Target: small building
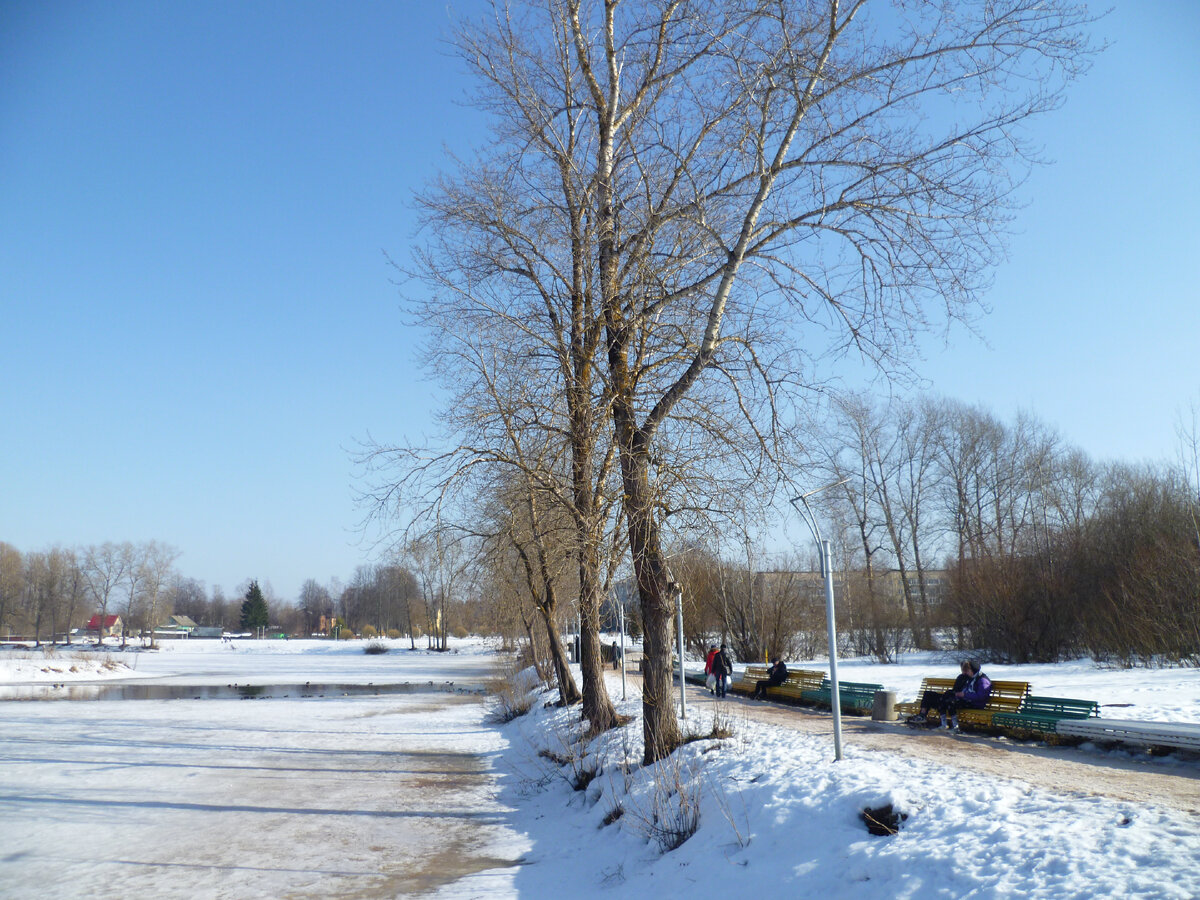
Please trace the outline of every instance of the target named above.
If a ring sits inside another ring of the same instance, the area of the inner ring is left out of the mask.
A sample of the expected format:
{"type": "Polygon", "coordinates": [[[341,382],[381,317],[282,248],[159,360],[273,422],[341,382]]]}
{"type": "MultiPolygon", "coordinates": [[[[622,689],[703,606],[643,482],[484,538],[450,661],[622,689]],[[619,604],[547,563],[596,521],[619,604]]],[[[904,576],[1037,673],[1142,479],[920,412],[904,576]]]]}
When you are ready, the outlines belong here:
{"type": "Polygon", "coordinates": [[[188,633],[194,632],[197,627],[197,623],[186,615],[174,614],[169,617],[163,628],[169,630],[188,633]]]}
{"type": "Polygon", "coordinates": [[[119,615],[108,615],[103,617],[103,625],[101,625],[101,614],[95,614],[89,621],[85,630],[90,635],[95,635],[102,639],[108,637],[122,637],[124,632],[124,625],[119,615]]]}
{"type": "Polygon", "coordinates": [[[170,616],[165,623],[154,629],[154,639],[185,639],[191,636],[196,630],[198,626],[189,616],[176,614],[170,616]]]}

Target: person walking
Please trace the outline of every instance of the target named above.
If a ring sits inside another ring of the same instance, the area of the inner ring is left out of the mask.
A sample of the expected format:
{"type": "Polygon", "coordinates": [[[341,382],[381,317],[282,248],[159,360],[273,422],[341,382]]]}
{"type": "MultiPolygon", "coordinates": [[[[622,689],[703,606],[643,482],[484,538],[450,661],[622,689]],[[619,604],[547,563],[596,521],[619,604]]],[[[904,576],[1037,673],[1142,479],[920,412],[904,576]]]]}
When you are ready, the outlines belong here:
{"type": "Polygon", "coordinates": [[[711,670],[716,679],[716,697],[721,698],[726,697],[730,678],[732,671],[732,662],[724,643],[717,652],[713,655],[711,663],[711,670]]]}
{"type": "Polygon", "coordinates": [[[714,658],[718,652],[717,646],[713,643],[710,647],[706,656],[705,665],[706,687],[710,693],[715,693],[717,680],[712,668],[714,658]]]}

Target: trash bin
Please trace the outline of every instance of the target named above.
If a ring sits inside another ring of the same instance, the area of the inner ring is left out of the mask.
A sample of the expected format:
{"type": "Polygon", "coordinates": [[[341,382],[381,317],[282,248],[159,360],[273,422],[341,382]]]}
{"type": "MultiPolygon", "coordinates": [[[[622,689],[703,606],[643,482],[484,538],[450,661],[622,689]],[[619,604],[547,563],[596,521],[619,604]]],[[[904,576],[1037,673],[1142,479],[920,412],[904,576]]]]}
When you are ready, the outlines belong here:
{"type": "Polygon", "coordinates": [[[893,691],[876,691],[873,696],[872,721],[896,721],[898,718],[895,708],[897,693],[893,691]]]}

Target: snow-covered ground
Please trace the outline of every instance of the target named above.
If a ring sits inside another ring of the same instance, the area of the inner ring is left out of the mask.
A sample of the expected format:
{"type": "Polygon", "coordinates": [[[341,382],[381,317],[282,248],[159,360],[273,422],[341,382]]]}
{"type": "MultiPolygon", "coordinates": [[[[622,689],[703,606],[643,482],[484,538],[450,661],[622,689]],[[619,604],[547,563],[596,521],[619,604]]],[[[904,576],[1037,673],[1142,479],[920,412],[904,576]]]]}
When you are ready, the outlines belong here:
{"type": "MultiPolygon", "coordinates": [[[[829,738],[756,722],[736,712],[742,701],[689,708],[691,725],[704,731],[717,711],[734,736],[694,741],[656,767],[642,768],[639,722],[582,746],[576,712],[544,706],[553,694],[539,694],[529,713],[502,727],[486,720],[487,705],[473,696],[432,690],[422,693],[325,699],[0,702],[0,895],[7,897],[320,897],[432,894],[443,897],[776,896],[821,898],[1200,897],[1200,820],[1173,808],[1048,791],[915,757],[866,750],[849,741],[844,760],[834,763],[829,738]],[[858,816],[863,808],[887,804],[908,815],[897,836],[870,837],[858,816]],[[692,837],[667,852],[681,799],[699,823],[692,837]],[[584,791],[569,782],[595,771],[584,791]]],[[[479,684],[491,674],[495,656],[479,642],[463,642],[449,655],[403,649],[368,657],[359,642],[192,642],[173,643],[157,653],[0,651],[0,684],[50,684],[120,678],[192,684],[479,684]]],[[[984,667],[992,677],[1030,680],[1038,693],[1100,700],[1106,717],[1200,722],[1200,674],[1193,670],[1109,670],[1079,661],[1058,666],[984,667]]],[[[897,667],[842,660],[843,679],[878,682],[911,698],[923,674],[954,673],[953,659],[913,655],[897,667]]],[[[1144,762],[1176,779],[1200,779],[1200,761],[1181,757],[1144,762]]],[[[632,679],[623,703],[619,675],[611,674],[608,687],[622,714],[637,716],[640,705],[632,679]]],[[[1101,751],[1061,749],[1062,754],[1081,754],[1103,764],[1101,751]]]]}

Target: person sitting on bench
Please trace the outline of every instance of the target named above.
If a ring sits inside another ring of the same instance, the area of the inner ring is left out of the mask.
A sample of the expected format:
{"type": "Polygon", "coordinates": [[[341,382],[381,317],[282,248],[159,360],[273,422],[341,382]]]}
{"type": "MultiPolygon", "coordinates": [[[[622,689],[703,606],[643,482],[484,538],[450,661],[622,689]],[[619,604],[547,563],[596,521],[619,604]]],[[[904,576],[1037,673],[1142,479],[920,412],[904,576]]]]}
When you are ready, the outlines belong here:
{"type": "Polygon", "coordinates": [[[983,709],[987,704],[992,686],[991,680],[981,670],[981,665],[977,661],[971,660],[966,663],[971,675],[966,685],[960,690],[955,691],[953,697],[942,712],[941,725],[957,731],[959,727],[957,712],[959,708],[983,709]],[[949,714],[951,719],[948,727],[946,718],[949,714]]]}
{"type": "Polygon", "coordinates": [[[926,690],[921,699],[919,712],[907,720],[911,724],[924,724],[929,712],[935,710],[944,715],[955,699],[956,693],[964,689],[972,677],[971,662],[964,659],[960,666],[961,672],[956,678],[952,688],[947,691],[926,690]]]}
{"type": "Polygon", "coordinates": [[[924,723],[928,711],[935,709],[940,713],[940,723],[942,727],[958,728],[957,710],[964,707],[982,709],[987,703],[991,689],[991,680],[981,672],[980,664],[973,660],[966,660],[961,663],[961,674],[957,677],[951,690],[944,692],[926,691],[922,699],[919,713],[908,721],[915,723],[924,723]],[[947,716],[951,719],[948,725],[947,716]]]}
{"type": "Polygon", "coordinates": [[[778,686],[786,680],[788,672],[785,663],[777,657],[768,669],[768,679],[757,681],[755,690],[752,699],[766,699],[766,688],[774,686],[778,686]]]}

